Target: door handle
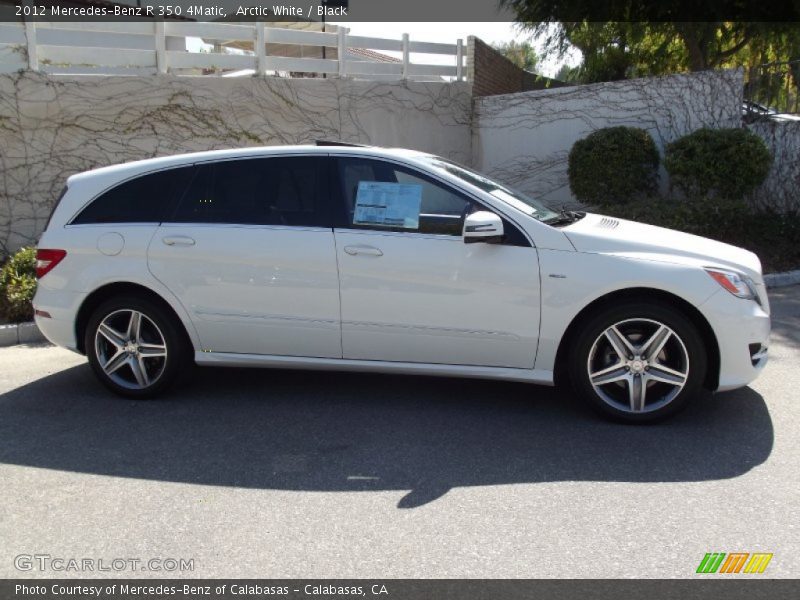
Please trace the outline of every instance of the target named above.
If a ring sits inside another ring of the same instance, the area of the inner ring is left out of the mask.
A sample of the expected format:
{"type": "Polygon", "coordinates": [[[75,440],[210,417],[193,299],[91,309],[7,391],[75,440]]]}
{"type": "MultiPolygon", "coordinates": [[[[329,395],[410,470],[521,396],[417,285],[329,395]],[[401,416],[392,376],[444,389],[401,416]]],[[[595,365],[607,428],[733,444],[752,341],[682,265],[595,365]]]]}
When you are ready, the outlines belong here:
{"type": "Polygon", "coordinates": [[[191,246],[195,245],[195,240],[187,236],[168,236],[162,238],[163,244],[170,246],[191,246]]]}
{"type": "Polygon", "coordinates": [[[375,247],[366,245],[350,245],[343,248],[345,252],[350,255],[363,255],[374,256],[378,257],[383,255],[383,252],[379,249],[375,247]]]}

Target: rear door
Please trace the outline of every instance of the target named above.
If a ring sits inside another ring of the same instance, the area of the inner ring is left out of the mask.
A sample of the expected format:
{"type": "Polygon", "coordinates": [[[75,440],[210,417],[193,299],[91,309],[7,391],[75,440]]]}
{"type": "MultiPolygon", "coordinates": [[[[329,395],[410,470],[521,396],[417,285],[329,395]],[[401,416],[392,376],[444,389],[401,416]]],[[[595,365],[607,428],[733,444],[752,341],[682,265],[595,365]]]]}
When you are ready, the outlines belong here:
{"type": "Polygon", "coordinates": [[[318,155],[240,159],[198,164],[193,179],[171,217],[162,222],[149,245],[148,260],[151,272],[180,299],[196,326],[203,351],[215,352],[335,358],[341,358],[339,289],[334,240],[329,208],[326,159],[318,155]]]}

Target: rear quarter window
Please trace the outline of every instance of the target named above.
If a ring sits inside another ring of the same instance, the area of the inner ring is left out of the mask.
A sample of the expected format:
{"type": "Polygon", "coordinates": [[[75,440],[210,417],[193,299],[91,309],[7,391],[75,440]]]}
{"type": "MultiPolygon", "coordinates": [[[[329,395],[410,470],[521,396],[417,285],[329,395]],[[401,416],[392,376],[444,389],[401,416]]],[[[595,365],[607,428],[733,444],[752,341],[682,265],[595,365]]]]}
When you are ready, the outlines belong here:
{"type": "Polygon", "coordinates": [[[101,194],[78,214],[71,224],[130,223],[159,223],[171,210],[176,196],[184,191],[191,179],[195,167],[182,167],[143,175],[123,182],[101,194]]]}

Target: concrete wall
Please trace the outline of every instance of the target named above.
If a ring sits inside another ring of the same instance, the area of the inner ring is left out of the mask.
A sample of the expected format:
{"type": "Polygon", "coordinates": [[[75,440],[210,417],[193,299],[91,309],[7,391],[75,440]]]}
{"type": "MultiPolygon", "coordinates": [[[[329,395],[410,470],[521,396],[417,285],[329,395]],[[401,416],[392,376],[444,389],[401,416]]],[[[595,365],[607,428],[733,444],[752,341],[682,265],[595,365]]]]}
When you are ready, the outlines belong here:
{"type": "Polygon", "coordinates": [[[27,72],[0,76],[0,254],[33,242],[43,228],[54,201],[69,175],[99,166],[173,153],[244,146],[307,143],[319,138],[422,149],[468,163],[471,157],[470,134],[471,88],[469,84],[356,82],[336,79],[141,77],[55,77],[27,72]]]}
{"type": "MultiPolygon", "coordinates": [[[[598,128],[622,125],[648,129],[661,151],[665,144],[701,127],[741,127],[742,71],[716,71],[666,77],[603,83],[480,98],[475,98],[473,124],[473,164],[482,171],[554,206],[573,206],[577,204],[570,191],[567,176],[568,155],[573,143],[598,128]]],[[[662,181],[666,182],[666,174],[662,172],[662,181]]]]}
{"type": "Polygon", "coordinates": [[[781,213],[800,212],[800,121],[756,121],[746,127],[758,135],[765,141],[773,156],[773,162],[766,180],[754,193],[753,202],[757,208],[767,208],[781,213]]]}

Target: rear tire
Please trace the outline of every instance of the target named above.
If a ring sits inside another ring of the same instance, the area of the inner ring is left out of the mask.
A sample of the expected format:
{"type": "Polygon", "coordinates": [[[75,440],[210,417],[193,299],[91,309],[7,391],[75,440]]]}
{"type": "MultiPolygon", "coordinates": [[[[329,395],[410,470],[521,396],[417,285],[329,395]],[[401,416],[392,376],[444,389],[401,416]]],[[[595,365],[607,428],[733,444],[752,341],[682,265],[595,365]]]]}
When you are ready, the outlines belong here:
{"type": "Polygon", "coordinates": [[[707,356],[704,343],[694,324],[682,312],[665,303],[637,301],[627,301],[620,305],[605,308],[585,322],[573,342],[568,367],[571,382],[575,390],[592,408],[615,420],[634,423],[655,422],[673,415],[681,410],[700,393],[707,369],[707,356]]]}
{"type": "Polygon", "coordinates": [[[153,398],[168,389],[188,363],[189,347],[180,325],[175,322],[175,318],[155,302],[141,296],[128,296],[111,299],[101,304],[90,317],[85,332],[85,347],[90,366],[97,377],[105,386],[117,394],[128,398],[141,399],[153,398]]]}

